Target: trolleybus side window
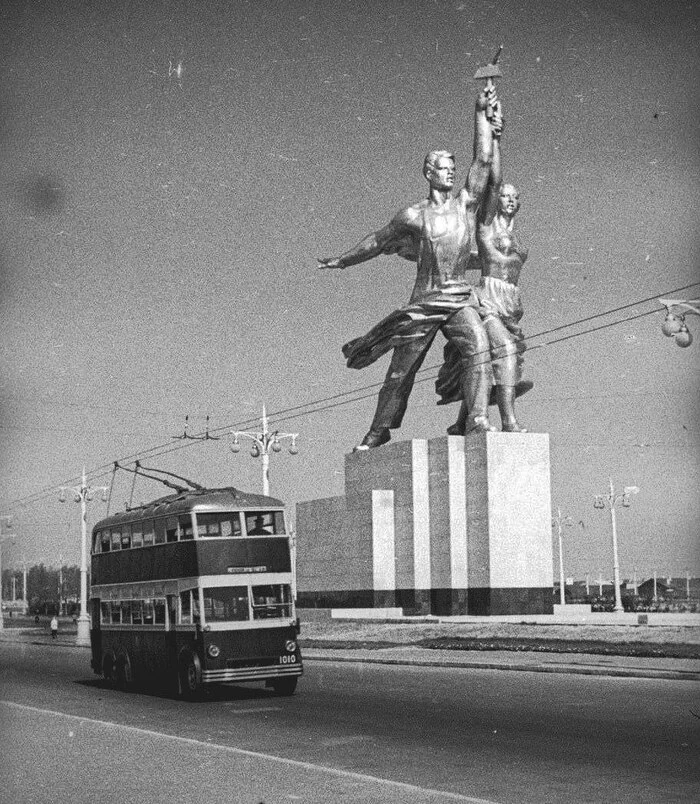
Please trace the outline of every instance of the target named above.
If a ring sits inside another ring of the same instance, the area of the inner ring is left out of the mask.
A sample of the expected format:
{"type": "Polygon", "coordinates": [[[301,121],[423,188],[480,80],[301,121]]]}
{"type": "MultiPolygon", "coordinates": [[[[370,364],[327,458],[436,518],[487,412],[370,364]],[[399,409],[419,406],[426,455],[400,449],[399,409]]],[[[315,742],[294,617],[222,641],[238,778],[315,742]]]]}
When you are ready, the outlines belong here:
{"type": "Polygon", "coordinates": [[[165,599],[160,598],[156,598],[153,602],[154,612],[154,623],[156,624],[165,625],[165,599]]]}
{"type": "Polygon", "coordinates": [[[241,535],[241,524],[239,512],[233,513],[197,513],[197,528],[199,537],[237,537],[241,535]]]}
{"type": "Polygon", "coordinates": [[[143,623],[143,608],[142,610],[143,601],[139,600],[131,600],[131,622],[135,625],[139,625],[143,623]]]}
{"type": "Polygon", "coordinates": [[[192,621],[191,596],[191,590],[188,590],[180,593],[180,616],[179,621],[183,624],[190,624],[192,621]]]}
{"type": "Polygon", "coordinates": [[[141,523],[133,523],[132,528],[131,546],[134,548],[141,548],[143,545],[143,531],[141,523]]]}
{"type": "Polygon", "coordinates": [[[166,541],[169,543],[178,541],[179,535],[179,522],[177,517],[171,516],[173,517],[167,517],[166,522],[166,541]]]}
{"type": "Polygon", "coordinates": [[[147,520],[142,523],[143,533],[143,543],[144,547],[152,546],[154,543],[154,525],[152,520],[147,520]]]}
{"type": "Polygon", "coordinates": [[[179,540],[190,540],[194,538],[191,514],[181,515],[178,519],[179,540]]]}
{"type": "Polygon", "coordinates": [[[167,595],[166,599],[167,603],[168,619],[168,627],[171,628],[177,623],[177,597],[174,595],[167,595]]]}
{"type": "Polygon", "coordinates": [[[164,518],[160,518],[155,520],[155,544],[160,544],[165,543],[166,539],[166,523],[164,518]]]}
{"type": "Polygon", "coordinates": [[[110,531],[107,529],[100,531],[100,551],[104,553],[110,551],[110,540],[111,538],[110,531]]]}
{"type": "Polygon", "coordinates": [[[180,592],[180,624],[190,624],[200,622],[199,611],[199,604],[198,591],[195,589],[180,592]]]}
{"type": "Polygon", "coordinates": [[[129,549],[131,546],[131,525],[127,524],[123,524],[121,531],[121,549],[129,549]]]}
{"type": "Polygon", "coordinates": [[[166,541],[170,543],[181,540],[188,540],[193,538],[193,533],[191,516],[188,514],[177,517],[171,516],[166,518],[166,541]]]}
{"type": "Polygon", "coordinates": [[[124,624],[165,625],[165,598],[149,598],[144,600],[101,601],[101,624],[124,624]]]}
{"type": "Polygon", "coordinates": [[[121,533],[120,529],[114,529],[114,527],[111,531],[111,551],[121,550],[121,533]]]}
{"type": "Polygon", "coordinates": [[[148,598],[143,601],[143,621],[144,625],[152,625],[154,622],[154,614],[153,599],[148,598]]]}

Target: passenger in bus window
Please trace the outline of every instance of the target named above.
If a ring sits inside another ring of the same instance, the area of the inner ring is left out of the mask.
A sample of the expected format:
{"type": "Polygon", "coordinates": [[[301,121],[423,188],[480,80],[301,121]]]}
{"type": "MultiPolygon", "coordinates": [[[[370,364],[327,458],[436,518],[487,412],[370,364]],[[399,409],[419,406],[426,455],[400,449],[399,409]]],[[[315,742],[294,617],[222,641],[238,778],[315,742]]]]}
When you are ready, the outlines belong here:
{"type": "Polygon", "coordinates": [[[254,524],[253,528],[248,527],[248,535],[271,535],[270,528],[265,526],[264,521],[264,517],[261,515],[257,515],[254,520],[254,524]]]}

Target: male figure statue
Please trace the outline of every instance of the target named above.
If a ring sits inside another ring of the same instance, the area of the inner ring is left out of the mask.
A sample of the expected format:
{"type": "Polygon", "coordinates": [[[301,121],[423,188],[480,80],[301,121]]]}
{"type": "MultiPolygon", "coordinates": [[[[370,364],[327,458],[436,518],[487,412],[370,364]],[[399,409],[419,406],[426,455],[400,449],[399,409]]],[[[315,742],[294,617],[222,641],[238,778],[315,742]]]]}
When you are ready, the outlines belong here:
{"type": "Polygon", "coordinates": [[[378,401],[372,425],[358,449],[369,449],[390,441],[390,430],[400,427],[415,377],[438,331],[442,331],[459,356],[460,388],[468,412],[465,427],[467,432],[493,430],[488,419],[488,404],[492,378],[487,335],[477,308],[478,302],[466,277],[467,269],[475,269],[477,214],[488,184],[495,140],[500,137],[503,124],[500,105],[492,86],[480,93],[476,101],[473,158],[465,186],[454,195],[455,159],[450,152],[433,150],[425,158],[423,172],[429,184],[428,198],[404,208],[383,228],[366,236],[359,244],[339,257],[319,260],[319,268],[344,268],[383,254],[397,253],[417,263],[417,277],[409,304],[391,314],[364,336],[342,347],[349,367],[364,368],[393,347],[394,352],[378,401]]]}
{"type": "MultiPolygon", "coordinates": [[[[516,419],[514,405],[516,396],[532,388],[532,383],[522,381],[522,368],[525,345],[519,322],[524,313],[518,283],[521,270],[529,253],[514,229],[514,219],[520,207],[519,193],[513,185],[501,183],[500,143],[495,141],[491,174],[485,200],[480,211],[477,229],[477,241],[482,276],[475,291],[479,300],[481,316],[489,339],[494,386],[493,394],[500,413],[503,432],[526,432],[516,419]]],[[[460,380],[460,355],[452,343],[445,346],[445,359],[436,383],[436,390],[442,397],[442,403],[463,399],[458,420],[448,431],[452,434],[463,434],[468,426],[469,416],[468,403],[461,393],[460,380]]]]}

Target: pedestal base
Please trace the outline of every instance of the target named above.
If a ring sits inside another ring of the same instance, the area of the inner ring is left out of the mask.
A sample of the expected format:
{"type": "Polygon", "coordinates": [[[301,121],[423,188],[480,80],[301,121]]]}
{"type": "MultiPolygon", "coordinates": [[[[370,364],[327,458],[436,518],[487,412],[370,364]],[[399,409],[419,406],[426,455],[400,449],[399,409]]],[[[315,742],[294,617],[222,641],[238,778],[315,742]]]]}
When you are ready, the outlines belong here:
{"type": "Polygon", "coordinates": [[[376,449],[345,456],[345,496],[301,503],[297,507],[297,585],[299,606],[317,608],[402,608],[406,614],[456,615],[461,614],[552,614],[553,594],[549,452],[548,435],[498,432],[391,443],[376,449]]]}

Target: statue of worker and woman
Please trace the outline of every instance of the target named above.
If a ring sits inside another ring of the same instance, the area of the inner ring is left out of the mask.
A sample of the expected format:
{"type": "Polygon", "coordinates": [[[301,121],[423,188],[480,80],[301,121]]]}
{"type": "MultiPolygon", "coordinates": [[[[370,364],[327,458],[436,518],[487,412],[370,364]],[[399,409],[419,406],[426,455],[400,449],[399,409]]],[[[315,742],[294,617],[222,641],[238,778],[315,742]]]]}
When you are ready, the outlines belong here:
{"type": "Polygon", "coordinates": [[[392,358],[380,393],[371,427],[356,450],[371,449],[390,441],[390,430],[400,427],[415,378],[439,330],[445,338],[444,359],[435,385],[441,404],[460,402],[458,420],[447,430],[452,436],[496,430],[489,419],[489,404],[497,404],[504,432],[526,432],[515,417],[515,397],[532,386],[522,380],[524,341],[519,322],[523,312],[517,280],[528,253],[512,226],[520,204],[516,188],[502,181],[500,143],[503,130],[502,105],[490,80],[476,99],[473,157],[464,186],[455,193],[455,158],[451,152],[436,150],[426,155],[422,172],[429,185],[428,197],[399,211],[386,226],[368,235],[340,257],[319,259],[319,269],[343,269],[383,254],[395,254],[417,263],[417,276],[409,303],[390,314],[363,336],[346,343],[343,349],[349,368],[364,368],[393,348],[392,358]],[[471,284],[474,270],[480,273],[478,285],[471,284]]]}

